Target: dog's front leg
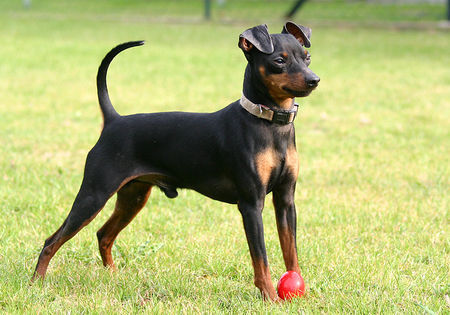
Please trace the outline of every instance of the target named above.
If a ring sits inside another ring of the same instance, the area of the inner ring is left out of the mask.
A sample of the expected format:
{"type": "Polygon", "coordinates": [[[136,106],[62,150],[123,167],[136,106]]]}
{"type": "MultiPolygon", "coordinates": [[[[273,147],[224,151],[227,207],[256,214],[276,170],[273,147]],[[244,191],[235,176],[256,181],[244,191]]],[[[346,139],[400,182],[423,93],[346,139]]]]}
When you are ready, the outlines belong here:
{"type": "Polygon", "coordinates": [[[277,226],[279,237],[281,247],[286,268],[287,271],[294,271],[300,274],[300,269],[298,263],[298,259],[296,241],[296,210],[294,200],[295,182],[280,186],[273,190],[273,201],[275,209],[277,226]]]}
{"type": "Polygon", "coordinates": [[[276,302],[279,299],[276,292],[271,279],[265,246],[263,224],[262,217],[263,201],[250,203],[242,202],[239,203],[239,209],[241,213],[252,261],[254,272],[254,284],[259,288],[264,299],[269,299],[276,302]]]}

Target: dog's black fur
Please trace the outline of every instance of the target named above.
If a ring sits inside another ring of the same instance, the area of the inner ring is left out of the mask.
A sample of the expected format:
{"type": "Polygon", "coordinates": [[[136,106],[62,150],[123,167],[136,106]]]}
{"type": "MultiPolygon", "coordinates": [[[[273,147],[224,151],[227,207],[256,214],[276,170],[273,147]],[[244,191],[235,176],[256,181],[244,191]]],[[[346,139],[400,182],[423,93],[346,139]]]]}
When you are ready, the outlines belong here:
{"type": "MultiPolygon", "coordinates": [[[[97,233],[101,255],[105,266],[114,267],[111,251],[112,244],[119,233],[145,205],[153,186],[158,186],[170,198],[176,197],[178,188],[193,189],[210,198],[237,205],[242,216],[255,273],[255,284],[261,291],[264,298],[278,299],[270,277],[263,234],[262,211],[266,194],[272,191],[280,240],[287,269],[299,272],[296,247],[296,214],[294,202],[294,193],[298,170],[294,127],[293,123],[279,124],[256,117],[244,109],[239,100],[214,113],[190,113],[178,112],[139,114],[122,116],[115,111],[109,99],[106,83],[106,75],[109,64],[116,55],[127,48],[144,44],[142,42],[129,42],[120,45],[110,51],[100,65],[97,78],[98,96],[104,120],[104,127],[98,141],[87,156],[83,181],[70,213],[60,228],[46,240],[38,261],[33,279],[44,277],[50,260],[59,248],[97,215],[109,198],[117,192],[116,208],[111,217],[97,233]]],[[[309,68],[309,53],[304,49],[310,45],[310,29],[288,22],[281,33],[269,35],[265,24],[247,30],[240,36],[239,45],[248,60],[242,93],[253,103],[263,104],[275,112],[292,111],[294,97],[306,96],[318,85],[319,79],[309,68]]]]}

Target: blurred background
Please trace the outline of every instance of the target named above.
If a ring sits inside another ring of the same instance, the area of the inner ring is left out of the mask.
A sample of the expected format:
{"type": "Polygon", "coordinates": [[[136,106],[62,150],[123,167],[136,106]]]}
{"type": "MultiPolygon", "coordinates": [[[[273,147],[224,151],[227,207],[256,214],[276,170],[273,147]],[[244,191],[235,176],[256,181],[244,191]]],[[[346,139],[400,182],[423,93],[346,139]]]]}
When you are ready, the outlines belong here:
{"type": "Polygon", "coordinates": [[[115,13],[124,16],[131,14],[136,15],[141,19],[168,22],[175,20],[182,22],[199,22],[205,19],[221,23],[254,22],[296,17],[309,22],[331,23],[336,22],[373,24],[411,22],[437,22],[449,19],[448,6],[448,0],[288,0],[155,0],[151,1],[145,0],[113,0],[109,1],[103,0],[90,1],[84,0],[77,1],[25,0],[8,1],[2,0],[1,9],[8,11],[17,11],[21,7],[37,12],[51,14],[57,13],[74,16],[81,13],[85,15],[101,14],[107,16],[115,13]]]}

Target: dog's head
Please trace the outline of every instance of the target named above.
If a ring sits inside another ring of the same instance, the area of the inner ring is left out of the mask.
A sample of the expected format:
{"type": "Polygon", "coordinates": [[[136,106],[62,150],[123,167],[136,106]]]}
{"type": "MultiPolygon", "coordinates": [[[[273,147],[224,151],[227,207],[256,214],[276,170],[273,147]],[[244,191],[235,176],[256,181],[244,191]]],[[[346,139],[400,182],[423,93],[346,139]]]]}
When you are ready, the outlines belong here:
{"type": "Polygon", "coordinates": [[[305,49],[310,47],[311,29],[288,21],[280,34],[269,34],[266,24],[262,25],[256,26],[245,31],[240,35],[238,45],[243,51],[248,61],[251,68],[252,76],[256,76],[256,81],[264,85],[273,101],[283,107],[283,104],[287,103],[291,104],[294,97],[304,97],[309,95],[318,85],[320,78],[313,72],[308,67],[311,61],[309,52],[305,49]]]}

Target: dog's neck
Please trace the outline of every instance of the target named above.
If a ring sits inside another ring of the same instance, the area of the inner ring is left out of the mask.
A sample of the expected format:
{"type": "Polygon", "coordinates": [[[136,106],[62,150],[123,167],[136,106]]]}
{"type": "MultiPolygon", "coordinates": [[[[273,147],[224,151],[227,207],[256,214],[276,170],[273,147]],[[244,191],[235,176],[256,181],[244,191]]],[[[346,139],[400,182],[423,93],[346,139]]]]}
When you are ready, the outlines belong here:
{"type": "Polygon", "coordinates": [[[243,94],[239,102],[242,107],[251,114],[259,118],[264,119],[276,124],[281,125],[286,125],[292,123],[297,115],[298,105],[294,103],[294,105],[292,109],[288,111],[282,110],[277,110],[271,109],[261,104],[256,104],[252,102],[243,94]]]}

